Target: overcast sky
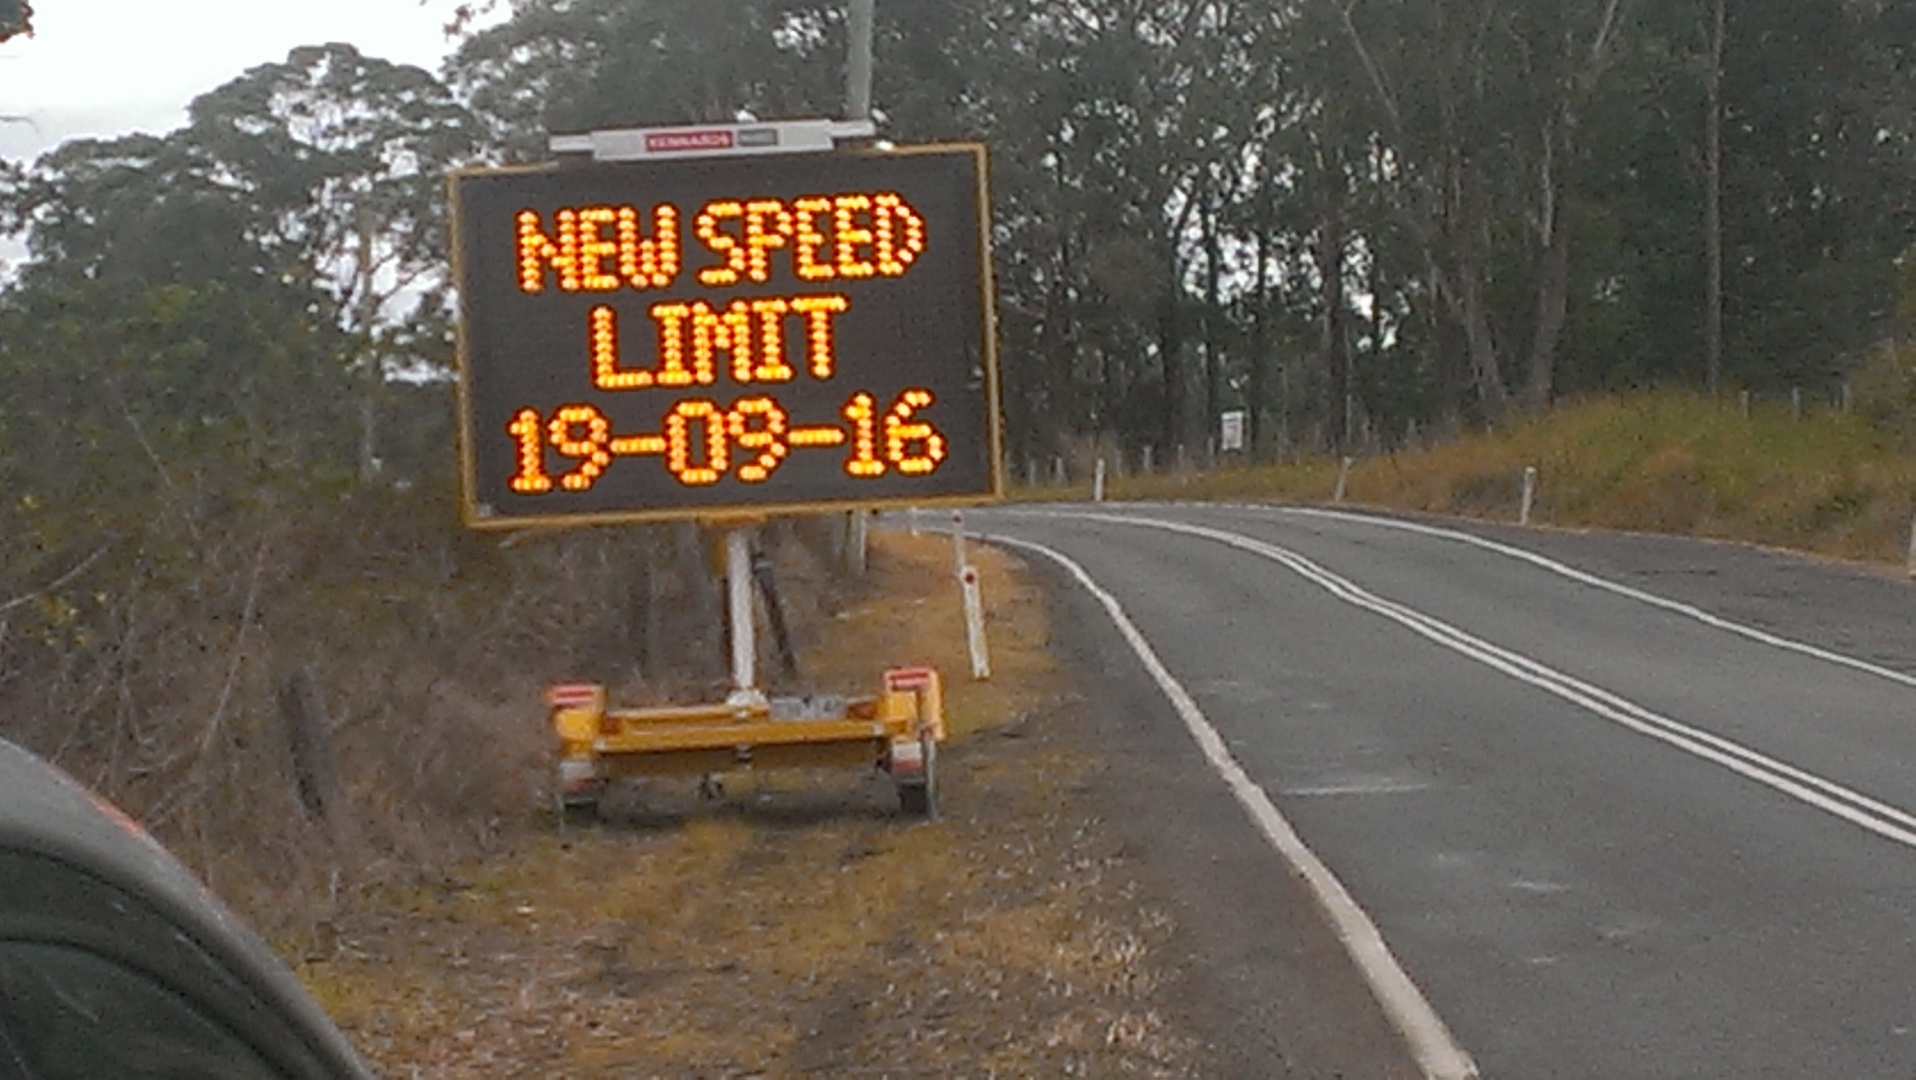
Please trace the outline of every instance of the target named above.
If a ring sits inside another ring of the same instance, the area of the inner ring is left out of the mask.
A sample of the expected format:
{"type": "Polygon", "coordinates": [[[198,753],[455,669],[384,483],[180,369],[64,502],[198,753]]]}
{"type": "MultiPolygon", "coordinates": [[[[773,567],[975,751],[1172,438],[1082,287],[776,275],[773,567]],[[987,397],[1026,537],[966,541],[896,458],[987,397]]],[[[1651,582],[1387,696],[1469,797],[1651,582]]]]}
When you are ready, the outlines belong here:
{"type": "Polygon", "coordinates": [[[258,64],[283,60],[291,48],[344,40],[370,55],[436,70],[450,46],[442,30],[458,0],[176,0],[33,0],[35,34],[0,44],[0,117],[21,117],[24,122],[0,119],[0,157],[26,159],[76,134],[106,136],[138,130],[160,133],[183,124],[187,102],[258,64]]]}

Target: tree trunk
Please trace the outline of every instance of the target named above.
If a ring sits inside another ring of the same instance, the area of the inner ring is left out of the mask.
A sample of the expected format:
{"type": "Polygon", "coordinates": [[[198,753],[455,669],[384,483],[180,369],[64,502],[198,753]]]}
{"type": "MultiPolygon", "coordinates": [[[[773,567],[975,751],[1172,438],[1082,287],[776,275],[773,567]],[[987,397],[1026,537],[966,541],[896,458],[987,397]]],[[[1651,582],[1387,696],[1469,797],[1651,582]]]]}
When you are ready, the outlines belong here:
{"type": "Polygon", "coordinates": [[[1711,0],[1711,23],[1708,42],[1709,60],[1705,75],[1706,103],[1704,160],[1705,186],[1704,224],[1705,269],[1704,350],[1705,383],[1708,394],[1715,395],[1720,387],[1723,344],[1723,299],[1724,277],[1722,219],[1722,83],[1726,30],[1726,0],[1711,0]]]}
{"type": "Polygon", "coordinates": [[[1321,359],[1327,378],[1327,412],[1330,441],[1333,449],[1342,452],[1349,443],[1351,418],[1349,412],[1351,384],[1350,359],[1345,330],[1346,304],[1344,273],[1347,245],[1341,215],[1327,196],[1320,215],[1316,261],[1322,281],[1322,310],[1320,324],[1320,343],[1321,359]]]}
{"type": "MultiPolygon", "coordinates": [[[[1366,233],[1366,288],[1370,304],[1369,328],[1370,348],[1369,385],[1381,387],[1387,378],[1384,358],[1386,330],[1383,297],[1386,288],[1374,233],[1366,233]]],[[[1394,451],[1396,446],[1395,425],[1399,419],[1395,414],[1396,410],[1385,408],[1380,401],[1366,402],[1367,414],[1385,434],[1385,449],[1394,451]]],[[[1378,397],[1389,399],[1391,395],[1380,390],[1378,397]]]]}
{"type": "Polygon", "coordinates": [[[1046,269],[1047,278],[1038,337],[1043,344],[1042,353],[1033,366],[1037,372],[1036,399],[1024,403],[1029,441],[1025,452],[1046,456],[1056,452],[1061,442],[1060,417],[1054,403],[1071,386],[1069,364],[1064,336],[1065,314],[1058,309],[1063,305],[1066,289],[1054,276],[1064,264],[1060,258],[1046,269]]]}
{"type": "Polygon", "coordinates": [[[1443,422],[1454,428],[1461,428],[1467,412],[1471,368],[1467,345],[1463,338],[1460,322],[1449,314],[1453,306],[1438,275],[1433,272],[1431,276],[1432,300],[1424,312],[1437,358],[1438,384],[1442,397],[1439,414],[1443,422]]]}
{"type": "Polygon", "coordinates": [[[1526,410],[1539,411],[1550,403],[1554,390],[1554,376],[1562,330],[1566,324],[1569,284],[1569,245],[1565,199],[1570,187],[1567,179],[1574,150],[1573,141],[1574,119],[1567,105],[1545,127],[1540,231],[1543,244],[1538,271],[1538,292],[1535,330],[1528,374],[1522,402],[1526,410]]]}
{"type": "Polygon", "coordinates": [[[1217,209],[1214,205],[1205,217],[1205,237],[1207,261],[1207,301],[1204,330],[1204,407],[1202,413],[1202,431],[1216,435],[1222,394],[1222,361],[1219,344],[1221,318],[1220,305],[1222,258],[1217,209]]]}
{"type": "Polygon", "coordinates": [[[1162,459],[1167,462],[1176,460],[1177,447],[1183,442],[1183,373],[1179,355],[1182,343],[1178,304],[1178,289],[1174,275],[1160,304],[1158,323],[1158,342],[1163,375],[1163,388],[1161,422],[1164,453],[1162,459]]]}
{"type": "Polygon", "coordinates": [[[277,697],[280,714],[288,736],[288,745],[297,797],[309,816],[316,821],[326,821],[337,802],[337,786],[329,736],[330,725],[314,678],[310,670],[301,666],[280,679],[277,697]]]}
{"type": "Polygon", "coordinates": [[[1257,460],[1265,440],[1263,414],[1268,396],[1270,359],[1267,303],[1269,234],[1269,222],[1262,222],[1254,237],[1257,263],[1252,301],[1253,333],[1248,393],[1247,444],[1253,460],[1257,460]]]}
{"type": "Polygon", "coordinates": [[[1485,300],[1482,294],[1483,277],[1480,257],[1473,250],[1464,256],[1458,277],[1458,287],[1445,291],[1453,297],[1457,319],[1464,331],[1473,381],[1486,422],[1495,428],[1503,423],[1509,411],[1508,393],[1503,380],[1495,341],[1485,300]]]}

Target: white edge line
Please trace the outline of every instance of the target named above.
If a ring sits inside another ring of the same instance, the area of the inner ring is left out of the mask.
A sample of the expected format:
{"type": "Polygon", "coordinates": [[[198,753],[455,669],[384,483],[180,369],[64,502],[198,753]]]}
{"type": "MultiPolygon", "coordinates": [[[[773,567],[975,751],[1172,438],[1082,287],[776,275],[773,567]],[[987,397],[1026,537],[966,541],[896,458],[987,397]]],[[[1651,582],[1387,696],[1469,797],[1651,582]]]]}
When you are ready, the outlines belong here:
{"type": "Polygon", "coordinates": [[[1383,1010],[1404,1037],[1424,1076],[1433,1080],[1465,1080],[1479,1076],[1476,1066],[1396,959],[1375,924],[1330,869],[1309,848],[1263,790],[1237,762],[1192,697],[1172,675],[1117,600],[1071,558],[1042,544],[988,533],[979,539],[1044,555],[1064,568],[1100,603],[1176,711],[1212,766],[1265,837],[1304,879],[1383,1010]]]}

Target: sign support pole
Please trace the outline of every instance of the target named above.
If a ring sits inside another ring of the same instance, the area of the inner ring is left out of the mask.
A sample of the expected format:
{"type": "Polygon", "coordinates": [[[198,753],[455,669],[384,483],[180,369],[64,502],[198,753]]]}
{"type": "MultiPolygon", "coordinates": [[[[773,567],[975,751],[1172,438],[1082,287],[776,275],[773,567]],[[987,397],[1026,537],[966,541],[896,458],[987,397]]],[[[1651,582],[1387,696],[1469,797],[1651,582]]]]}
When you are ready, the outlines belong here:
{"type": "Polygon", "coordinates": [[[725,533],[725,556],[733,688],[727,699],[727,705],[744,708],[764,704],[764,695],[756,686],[755,622],[754,618],[751,567],[750,532],[746,526],[731,526],[725,533]]]}
{"type": "Polygon", "coordinates": [[[848,15],[847,106],[848,119],[855,121],[870,121],[871,115],[873,64],[873,28],[875,12],[875,0],[850,0],[848,15]]]}

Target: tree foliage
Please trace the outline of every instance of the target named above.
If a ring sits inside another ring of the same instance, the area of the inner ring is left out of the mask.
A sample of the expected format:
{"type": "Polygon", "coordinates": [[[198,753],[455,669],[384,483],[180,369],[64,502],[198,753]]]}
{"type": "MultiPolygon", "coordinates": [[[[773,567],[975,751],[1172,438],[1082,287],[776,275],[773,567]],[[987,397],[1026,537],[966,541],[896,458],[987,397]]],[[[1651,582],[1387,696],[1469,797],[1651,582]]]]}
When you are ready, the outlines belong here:
{"type": "MultiPolygon", "coordinates": [[[[1916,324],[1916,4],[1855,0],[885,0],[877,6],[876,119],[895,141],[982,140],[991,150],[998,324],[1013,468],[1091,449],[1165,462],[1204,454],[1221,410],[1248,410],[1255,456],[1393,447],[1420,431],[1495,423],[1568,394],[1656,384],[1825,392],[1875,350],[1859,389],[1865,399],[1907,401],[1907,375],[1877,343],[1916,324]]],[[[600,128],[839,113],[847,30],[842,0],[485,0],[461,7],[459,47],[438,74],[320,43],[250,69],[196,100],[177,132],[69,142],[31,162],[0,162],[0,231],[24,240],[30,258],[0,283],[0,709],[97,765],[89,777],[191,835],[204,794],[271,763],[261,727],[284,668],[324,662],[350,716],[386,716],[405,737],[376,740],[394,790],[426,791],[419,762],[457,759],[458,723],[414,730],[445,694],[437,673],[511,663],[515,673],[617,679],[606,657],[643,654],[645,671],[706,673],[694,638],[638,649],[634,612],[717,611],[696,538],[659,529],[495,546],[454,529],[445,172],[461,164],[544,160],[549,134],[600,128]]],[[[223,821],[234,837],[300,813],[291,805],[223,821]]],[[[0,0],[0,39],[25,30],[28,4],[0,0]]],[[[456,783],[439,810],[474,802],[456,783]]]]}
{"type": "MultiPolygon", "coordinates": [[[[1653,5],[1642,0],[1078,0],[1065,4],[961,0],[950,4],[879,4],[876,104],[886,135],[900,140],[983,139],[993,150],[997,272],[1014,453],[1044,457],[1091,437],[1168,459],[1178,444],[1201,450],[1220,409],[1249,408],[1261,450],[1395,440],[1412,427],[1496,421],[1565,394],[1622,385],[1715,381],[1761,388],[1834,379],[1892,322],[1916,219],[1909,6],[1822,0],[1739,2],[1715,32],[1716,0],[1653,5]]],[[[492,26],[470,23],[440,78],[336,44],[301,48],[202,97],[183,132],[65,148],[0,181],[9,221],[35,251],[18,289],[99,273],[151,284],[216,274],[227,290],[306,290],[301,306],[367,400],[394,370],[444,367],[444,224],[438,177],[455,161],[542,159],[549,133],[605,127],[835,114],[842,99],[843,5],[815,0],[516,0],[492,26]]]]}
{"type": "Polygon", "coordinates": [[[14,37],[32,32],[32,8],[28,0],[0,0],[0,42],[4,42],[14,37]]]}

